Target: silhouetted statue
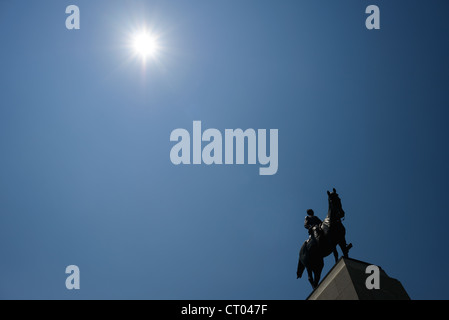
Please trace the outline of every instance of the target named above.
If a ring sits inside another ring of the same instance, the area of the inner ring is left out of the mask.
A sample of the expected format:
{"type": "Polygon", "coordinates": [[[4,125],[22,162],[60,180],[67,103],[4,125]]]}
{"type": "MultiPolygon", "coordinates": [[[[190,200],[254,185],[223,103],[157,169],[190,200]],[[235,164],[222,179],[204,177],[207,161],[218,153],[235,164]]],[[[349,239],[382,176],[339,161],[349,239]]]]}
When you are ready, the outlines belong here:
{"type": "MultiPolygon", "coordinates": [[[[297,271],[297,278],[301,278],[305,269],[307,268],[308,278],[313,288],[316,288],[319,282],[324,264],[324,258],[333,252],[336,263],[338,259],[338,254],[336,246],[339,245],[345,257],[348,257],[348,252],[353,244],[346,245],[345,234],[346,232],[341,220],[345,215],[340,199],[334,187],[332,194],[327,190],[329,207],[327,216],[324,221],[310,228],[306,227],[307,221],[305,221],[305,227],[311,232],[311,239],[305,241],[300,249],[298,266],[297,271]]],[[[318,218],[313,215],[315,223],[318,218]]],[[[306,217],[306,220],[309,220],[313,218],[306,217]]]]}

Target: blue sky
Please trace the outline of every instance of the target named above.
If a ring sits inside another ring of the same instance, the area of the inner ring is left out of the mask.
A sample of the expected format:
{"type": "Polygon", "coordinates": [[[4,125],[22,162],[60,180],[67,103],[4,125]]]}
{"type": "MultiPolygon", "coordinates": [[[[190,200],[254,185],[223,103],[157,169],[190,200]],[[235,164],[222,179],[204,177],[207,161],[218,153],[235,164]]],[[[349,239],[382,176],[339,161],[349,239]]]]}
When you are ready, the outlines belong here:
{"type": "MultiPolygon", "coordinates": [[[[302,224],[308,207],[323,219],[327,211],[327,190],[338,189],[346,215],[347,240],[354,244],[351,257],[381,266],[389,275],[400,280],[412,299],[448,299],[449,242],[448,179],[449,26],[446,21],[447,1],[204,1],[23,1],[1,0],[0,11],[0,299],[305,299],[312,289],[306,279],[295,280],[299,247],[308,235],[302,224]],[[170,160],[170,132],[179,127],[191,131],[193,121],[202,120],[203,129],[279,129],[279,170],[275,176],[259,176],[259,165],[173,165],[170,160]],[[145,25],[159,34],[162,50],[156,60],[147,61],[145,68],[127,45],[133,33],[145,25]],[[68,291],[65,287],[65,267],[74,264],[81,269],[81,291],[68,291]],[[365,27],[365,7],[377,3],[381,12],[381,30],[368,31],[365,27]],[[65,29],[65,7],[76,3],[81,10],[81,30],[65,29]]],[[[333,263],[333,256],[325,259],[324,275],[333,263]]]]}

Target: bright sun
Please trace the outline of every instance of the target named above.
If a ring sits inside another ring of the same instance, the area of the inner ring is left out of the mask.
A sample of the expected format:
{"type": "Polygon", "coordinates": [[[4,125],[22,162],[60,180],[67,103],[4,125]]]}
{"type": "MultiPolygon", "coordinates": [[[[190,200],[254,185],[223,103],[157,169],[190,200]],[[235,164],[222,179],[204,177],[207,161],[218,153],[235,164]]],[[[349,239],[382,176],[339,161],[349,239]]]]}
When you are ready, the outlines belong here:
{"type": "Polygon", "coordinates": [[[150,57],[154,58],[157,53],[159,49],[158,40],[157,42],[157,37],[145,31],[142,32],[137,34],[136,34],[133,39],[133,45],[135,52],[139,55],[144,59],[148,57],[150,57]]]}

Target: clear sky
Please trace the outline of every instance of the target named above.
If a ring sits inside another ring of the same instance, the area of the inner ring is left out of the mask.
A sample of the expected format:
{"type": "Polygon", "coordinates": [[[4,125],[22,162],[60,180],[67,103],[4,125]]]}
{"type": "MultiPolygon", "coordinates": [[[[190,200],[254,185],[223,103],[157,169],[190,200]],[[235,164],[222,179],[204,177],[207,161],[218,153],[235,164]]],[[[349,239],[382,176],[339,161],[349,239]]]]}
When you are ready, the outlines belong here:
{"type": "MultiPolygon", "coordinates": [[[[412,299],[449,299],[448,210],[449,30],[447,1],[254,1],[126,1],[48,0],[42,1],[0,0],[0,299],[305,299],[312,289],[306,279],[295,280],[298,252],[307,235],[302,223],[309,207],[322,219],[327,212],[327,190],[338,189],[346,215],[347,240],[355,245],[349,256],[380,266],[391,276],[400,280],[412,299]],[[191,131],[193,121],[202,120],[203,129],[279,129],[279,171],[273,176],[259,176],[259,165],[173,165],[170,160],[170,133],[178,127],[191,131]],[[159,35],[161,50],[156,57],[143,63],[129,47],[130,36],[145,25],[159,35]],[[81,291],[68,291],[65,286],[65,267],[74,264],[81,269],[81,291]],[[382,29],[369,31],[365,27],[365,8],[372,3],[380,7],[382,29]],[[66,6],[76,4],[81,10],[81,30],[66,30],[66,6]]],[[[334,263],[331,256],[325,259],[324,275],[334,263]]]]}

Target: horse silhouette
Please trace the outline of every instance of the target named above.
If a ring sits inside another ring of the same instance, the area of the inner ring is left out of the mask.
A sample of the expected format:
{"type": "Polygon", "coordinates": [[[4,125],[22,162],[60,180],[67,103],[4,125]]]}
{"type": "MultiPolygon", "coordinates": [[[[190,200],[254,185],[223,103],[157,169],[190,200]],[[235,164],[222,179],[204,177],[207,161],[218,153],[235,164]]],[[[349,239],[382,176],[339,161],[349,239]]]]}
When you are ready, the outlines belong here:
{"type": "Polygon", "coordinates": [[[338,252],[335,246],[339,245],[345,257],[348,257],[348,252],[352,244],[347,245],[345,238],[346,231],[340,219],[345,218],[345,213],[342,207],[341,201],[337,193],[335,187],[332,193],[327,190],[329,207],[327,216],[321,224],[313,229],[314,234],[310,239],[305,241],[302,246],[299,253],[299,258],[297,272],[297,278],[301,278],[305,269],[307,269],[308,279],[314,290],[319,282],[324,264],[324,257],[327,257],[330,253],[334,253],[336,263],[338,259],[338,252]]]}

